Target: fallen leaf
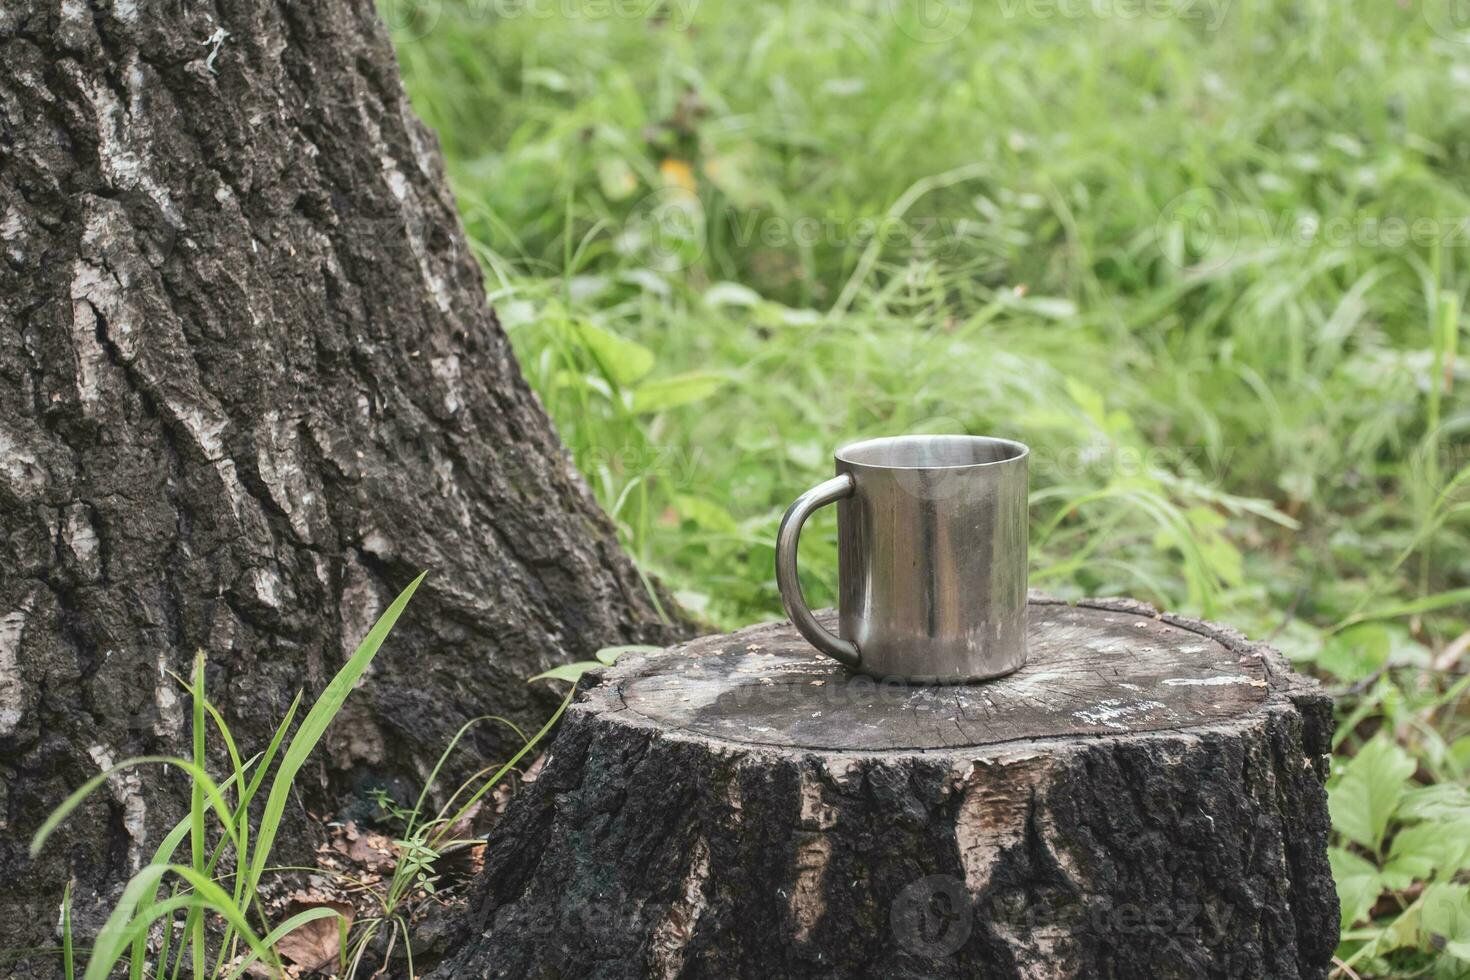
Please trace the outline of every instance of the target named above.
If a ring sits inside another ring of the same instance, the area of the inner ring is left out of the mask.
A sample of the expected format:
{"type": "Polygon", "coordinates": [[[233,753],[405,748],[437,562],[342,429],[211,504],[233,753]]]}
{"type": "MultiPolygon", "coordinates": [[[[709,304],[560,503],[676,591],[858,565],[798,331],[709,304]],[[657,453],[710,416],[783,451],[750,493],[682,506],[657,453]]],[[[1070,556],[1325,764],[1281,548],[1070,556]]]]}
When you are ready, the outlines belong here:
{"type": "Polygon", "coordinates": [[[384,835],[370,832],[357,833],[355,826],[349,825],[350,829],[348,840],[347,857],[360,867],[381,872],[389,871],[395,866],[397,859],[397,849],[392,840],[384,835]]]}
{"type": "Polygon", "coordinates": [[[301,969],[305,973],[322,971],[336,964],[340,955],[343,924],[350,927],[354,914],[354,908],[349,904],[332,900],[292,901],[288,909],[288,917],[315,908],[329,908],[337,912],[339,917],[326,917],[309,921],[294,929],[278,941],[275,948],[279,955],[301,969]]]}

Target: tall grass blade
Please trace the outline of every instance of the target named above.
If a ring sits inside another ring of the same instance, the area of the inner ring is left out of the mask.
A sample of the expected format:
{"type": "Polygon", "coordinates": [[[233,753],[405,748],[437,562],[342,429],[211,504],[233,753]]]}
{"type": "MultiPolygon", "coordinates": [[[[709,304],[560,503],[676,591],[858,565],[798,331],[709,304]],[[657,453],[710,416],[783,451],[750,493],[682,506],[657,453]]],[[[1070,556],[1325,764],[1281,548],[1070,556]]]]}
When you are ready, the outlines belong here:
{"type": "Polygon", "coordinates": [[[273,779],[260,822],[260,835],[254,848],[242,900],[247,907],[255,895],[260,877],[264,870],[296,775],[391,630],[427,573],[421,573],[393,602],[377,621],[352,656],[330,682],[305,717],[282,757],[279,769],[273,779]]]}
{"type": "Polygon", "coordinates": [[[240,911],[219,885],[191,867],[175,864],[146,866],[130,881],[117,905],[100,931],[83,980],[104,980],[133,941],[138,928],[147,929],[159,915],[185,908],[218,913],[239,933],[258,956],[267,960],[273,968],[280,969],[272,950],[257,937],[240,911]],[[170,874],[180,877],[192,890],[192,894],[181,895],[158,904],[145,907],[142,914],[137,914],[141,897],[151,889],[155,890],[163,877],[170,874]]]}
{"type": "Polygon", "coordinates": [[[71,901],[72,887],[69,881],[64,890],[62,904],[62,920],[61,924],[62,938],[62,951],[65,980],[74,980],[75,965],[74,960],[73,933],[71,915],[71,901]]]}
{"type": "MultiPolygon", "coordinates": [[[[204,657],[202,651],[196,654],[192,695],[193,717],[193,762],[202,771],[206,763],[205,743],[204,672],[204,657]]],[[[195,781],[191,790],[191,869],[203,877],[207,844],[205,836],[205,802],[201,783],[195,781]]],[[[201,910],[196,906],[189,910],[186,934],[190,936],[193,976],[198,980],[205,976],[205,928],[201,910]]]]}
{"type": "Polygon", "coordinates": [[[420,793],[406,823],[404,835],[407,839],[412,837],[424,806],[440,772],[458,744],[471,728],[483,721],[497,721],[509,727],[524,741],[526,737],[515,724],[509,720],[497,715],[483,715],[471,719],[459,728],[439,757],[425,781],[420,793]]]}
{"type": "MultiPolygon", "coordinates": [[[[169,863],[174,853],[191,830],[192,814],[181,819],[164,839],[150,862],[150,866],[169,863]]],[[[143,980],[147,957],[148,929],[134,936],[129,965],[129,980],[143,980]]],[[[167,963],[167,952],[171,937],[171,930],[166,923],[163,933],[163,943],[159,959],[160,964],[167,963]]],[[[151,906],[157,900],[157,886],[152,891],[140,896],[140,902],[145,900],[151,906]]]]}
{"type": "Polygon", "coordinates": [[[555,725],[570,704],[576,692],[575,685],[569,690],[556,710],[531,739],[527,741],[515,755],[498,769],[493,776],[482,784],[479,789],[462,804],[457,812],[444,823],[444,829],[438,834],[432,837],[428,845],[431,848],[437,847],[447,835],[448,831],[466,815],[474,805],[529,753],[555,725]]]}

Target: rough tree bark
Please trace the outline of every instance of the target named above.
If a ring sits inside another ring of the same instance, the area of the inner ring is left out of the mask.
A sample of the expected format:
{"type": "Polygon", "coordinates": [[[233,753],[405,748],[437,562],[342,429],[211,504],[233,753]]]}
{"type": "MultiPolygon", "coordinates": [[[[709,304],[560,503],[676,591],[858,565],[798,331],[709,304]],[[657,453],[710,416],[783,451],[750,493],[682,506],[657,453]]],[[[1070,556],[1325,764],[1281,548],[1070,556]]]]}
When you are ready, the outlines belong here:
{"type": "MultiPolygon", "coordinates": [[[[318,690],[396,591],[424,568],[432,575],[337,725],[310,781],[322,802],[341,789],[420,776],[464,719],[490,711],[530,716],[526,674],[610,643],[672,639],[607,521],[570,465],[489,308],[445,182],[436,140],[413,115],[371,0],[6,0],[0,14],[0,638],[0,948],[54,943],[58,894],[70,877],[80,922],[90,922],[179,811],[180,777],[146,773],[117,778],[33,864],[24,857],[28,837],[58,800],[115,758],[179,747],[187,708],[168,670],[183,672],[196,647],[209,655],[209,683],[245,746],[261,746],[297,689],[318,690]]],[[[506,746],[487,737],[479,746],[490,757],[506,746]]]]}
{"type": "Polygon", "coordinates": [[[436,978],[1016,977],[1322,977],[1335,945],[1339,911],[1326,856],[1329,821],[1323,787],[1330,753],[1331,701],[1273,651],[1224,628],[1156,613],[1141,604],[1104,600],[1074,607],[1037,597],[1030,608],[1030,662],[1014,675],[979,686],[909,688],[852,676],[813,652],[787,623],[761,626],[621,663],[590,683],[566,718],[543,771],[493,830],[473,910],[436,978]]]}

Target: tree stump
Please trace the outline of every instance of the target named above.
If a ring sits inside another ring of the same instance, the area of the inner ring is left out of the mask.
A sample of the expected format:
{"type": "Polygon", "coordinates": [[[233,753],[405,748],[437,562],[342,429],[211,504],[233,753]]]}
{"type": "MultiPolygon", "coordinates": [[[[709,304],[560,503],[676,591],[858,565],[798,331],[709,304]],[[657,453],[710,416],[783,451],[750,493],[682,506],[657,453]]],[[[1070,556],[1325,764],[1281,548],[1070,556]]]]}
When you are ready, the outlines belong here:
{"type": "Polygon", "coordinates": [[[1118,600],[1066,603],[1032,597],[1029,664],[1009,677],[977,686],[907,687],[849,674],[811,649],[787,623],[762,625],[624,661],[593,679],[565,719],[544,771],[508,811],[490,842],[466,941],[445,968],[452,977],[1291,977],[1324,975],[1336,941],[1339,911],[1326,857],[1329,823],[1323,783],[1330,763],[1331,702],[1314,684],[1293,674],[1280,654],[1229,629],[1118,600]]]}

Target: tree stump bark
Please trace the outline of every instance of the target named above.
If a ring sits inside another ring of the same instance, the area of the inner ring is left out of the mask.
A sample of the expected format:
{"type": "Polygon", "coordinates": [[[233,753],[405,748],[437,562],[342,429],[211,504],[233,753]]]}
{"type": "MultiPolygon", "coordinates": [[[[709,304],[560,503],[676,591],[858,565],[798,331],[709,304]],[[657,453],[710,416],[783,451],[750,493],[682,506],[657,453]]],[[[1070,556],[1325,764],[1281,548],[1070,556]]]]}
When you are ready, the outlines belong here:
{"type": "Polygon", "coordinates": [[[1331,701],[1273,651],[1228,629],[1112,599],[1068,605],[1036,596],[1030,607],[1030,662],[1019,673],[978,686],[914,688],[854,676],[812,651],[786,623],[764,625],[627,660],[596,677],[569,712],[546,767],[495,829],[464,943],[440,976],[757,977],[1295,977],[1324,975],[1336,940],[1338,907],[1326,857],[1329,823],[1324,789],[1331,735],[1331,701]]]}

